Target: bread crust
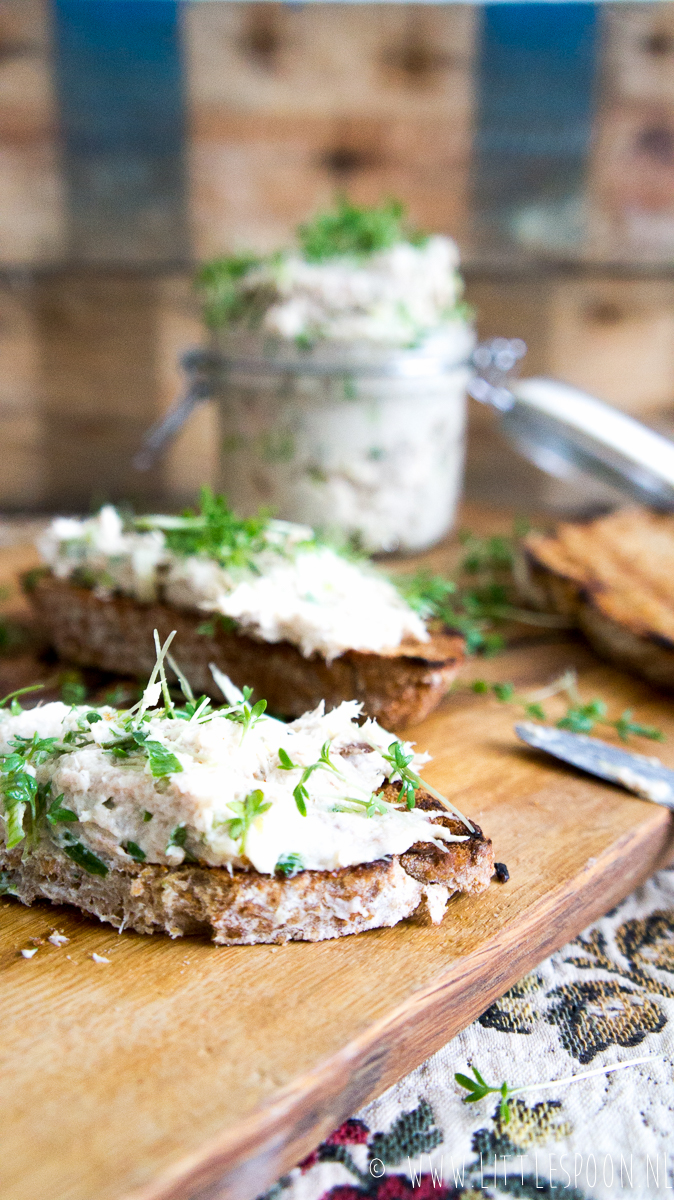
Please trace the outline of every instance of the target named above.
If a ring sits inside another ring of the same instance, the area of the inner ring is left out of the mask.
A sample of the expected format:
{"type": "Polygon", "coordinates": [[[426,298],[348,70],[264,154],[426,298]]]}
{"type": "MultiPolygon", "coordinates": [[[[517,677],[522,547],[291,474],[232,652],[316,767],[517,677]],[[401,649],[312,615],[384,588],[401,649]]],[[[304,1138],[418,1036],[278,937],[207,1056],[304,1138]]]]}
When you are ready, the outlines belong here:
{"type": "Polygon", "coordinates": [[[156,627],[162,640],[176,628],[179,662],[195,692],[221,698],[208,667],[213,661],[240,687],[245,684],[253,688],[255,696],[266,698],[269,711],[296,718],[325,700],[327,709],[353,698],[363,703],[366,714],[390,729],[421,721],[436,707],[448,689],[463,659],[464,643],[462,637],[443,633],[434,634],[428,643],[408,642],[393,651],[381,654],[349,650],[329,663],[317,652],[306,658],[290,642],[268,643],[226,629],[215,619],[213,634],[198,632],[210,615],[177,609],[161,603],[144,605],[122,595],[102,600],[91,591],[46,574],[31,587],[29,594],[40,623],[60,657],[72,663],[136,677],[148,676],[154,665],[153,631],[156,627]]]}
{"type": "MultiPolygon", "coordinates": [[[[173,937],[192,935],[210,936],[216,944],[233,945],[322,940],[392,925],[411,917],[424,924],[441,922],[449,895],[456,890],[477,894],[487,889],[494,870],[492,843],[477,826],[467,842],[448,844],[446,852],[420,842],[404,854],[333,871],[304,871],[291,878],[189,864],[174,868],[151,864],[130,864],[122,870],[113,867],[105,877],[90,875],[47,840],[23,860],[21,845],[9,851],[0,844],[0,869],[5,873],[4,888],[28,906],[38,899],[71,904],[120,930],[127,928],[146,934],[164,932],[173,937]]],[[[424,808],[440,807],[427,793],[419,798],[424,808]]],[[[451,821],[465,835],[466,828],[449,816],[440,822],[451,821]]]]}
{"type": "Polygon", "coordinates": [[[601,656],[670,691],[674,688],[674,516],[630,508],[587,523],[561,523],[552,535],[530,534],[523,540],[529,571],[529,600],[540,608],[552,610],[572,619],[601,656]]]}

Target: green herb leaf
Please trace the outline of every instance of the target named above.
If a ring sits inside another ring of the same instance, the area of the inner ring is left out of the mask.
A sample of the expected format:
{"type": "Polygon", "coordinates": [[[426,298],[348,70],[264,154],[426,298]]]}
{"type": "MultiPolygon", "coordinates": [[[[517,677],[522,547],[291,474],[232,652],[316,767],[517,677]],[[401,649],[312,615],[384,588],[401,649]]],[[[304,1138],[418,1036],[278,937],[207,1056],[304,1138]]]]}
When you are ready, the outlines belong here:
{"type": "Polygon", "coordinates": [[[18,894],[15,882],[10,872],[0,871],[0,895],[12,895],[16,896],[18,894]]]}
{"type": "Polygon", "coordinates": [[[263,699],[251,707],[248,703],[252,695],[252,689],[244,686],[243,690],[243,699],[228,711],[221,714],[228,720],[242,725],[242,742],[246,733],[262,719],[267,706],[267,701],[263,699]]]}
{"type": "Polygon", "coordinates": [[[129,841],[123,844],[123,848],[135,862],[141,863],[146,860],[146,854],[134,841],[129,841]]]}
{"type": "Polygon", "coordinates": [[[510,683],[494,683],[492,686],[493,693],[498,700],[503,703],[506,703],[512,700],[515,692],[514,685],[510,683]]]}
{"type": "Polygon", "coordinates": [[[279,762],[279,769],[285,770],[298,769],[292,761],[284,748],[279,748],[278,752],[279,762]]]}
{"type": "Polygon", "coordinates": [[[83,704],[86,700],[87,690],[86,685],[77,679],[67,678],[62,684],[60,689],[62,702],[71,706],[75,706],[83,704]]]}
{"type": "Polygon", "coordinates": [[[52,801],[49,805],[46,815],[47,820],[54,825],[61,823],[75,822],[79,820],[78,814],[73,811],[62,806],[61,802],[65,799],[62,793],[52,801]]]}
{"type": "Polygon", "coordinates": [[[389,774],[389,778],[392,782],[397,777],[401,782],[400,797],[405,803],[408,810],[412,810],[415,806],[416,800],[416,792],[422,783],[418,775],[410,769],[409,765],[413,760],[413,752],[406,753],[403,744],[399,741],[395,741],[388,746],[389,753],[381,755],[393,768],[389,774]]]}
{"type": "Polygon", "coordinates": [[[255,314],[255,298],[247,296],[240,287],[240,282],[251,270],[260,265],[263,260],[251,254],[239,254],[219,257],[201,267],[196,278],[196,286],[204,300],[204,315],[206,322],[212,329],[253,318],[255,314]]]}
{"type": "Polygon", "coordinates": [[[14,701],[20,696],[44,689],[45,685],[40,683],[21,688],[9,693],[0,702],[0,710],[9,702],[12,702],[12,711],[13,715],[17,715],[22,711],[20,705],[18,705],[18,712],[14,705],[14,701]]]}
{"type": "Polygon", "coordinates": [[[280,874],[287,878],[292,878],[304,870],[304,866],[303,861],[300,855],[295,853],[289,853],[279,858],[275,867],[275,872],[280,874]]]}
{"type": "Polygon", "coordinates": [[[169,837],[167,844],[167,851],[172,847],[181,848],[184,852],[184,861],[190,863],[194,863],[199,860],[186,848],[186,842],[188,834],[188,830],[186,824],[181,824],[174,828],[169,837]]]}
{"type": "Polygon", "coordinates": [[[146,740],[143,747],[147,754],[151,773],[154,778],[162,778],[172,774],[183,772],[183,766],[175,755],[159,742],[152,740],[146,740]]]}
{"type": "Polygon", "coordinates": [[[264,800],[264,794],[259,788],[248,794],[243,801],[236,801],[228,803],[228,808],[236,814],[234,818],[226,823],[229,835],[233,840],[239,842],[239,854],[243,855],[245,851],[245,843],[251,825],[271,807],[271,803],[264,800]]]}
{"type": "Polygon", "coordinates": [[[73,838],[61,843],[61,848],[68,857],[90,874],[105,877],[109,872],[109,868],[100,858],[84,845],[73,838]]]}
{"type": "Polygon", "coordinates": [[[661,742],[665,740],[665,735],[661,730],[655,727],[643,725],[632,720],[633,712],[629,709],[624,711],[620,718],[613,723],[621,740],[627,742],[630,735],[640,736],[650,740],[661,742]]]}
{"type": "Polygon", "coordinates": [[[569,706],[564,717],[557,721],[557,727],[577,733],[591,733],[597,721],[606,715],[606,705],[600,700],[596,699],[586,704],[569,706]]]}
{"type": "Polygon", "coordinates": [[[154,814],[145,809],[143,816],[143,822],[146,823],[152,820],[154,814]]]}
{"type": "Polygon", "coordinates": [[[205,556],[213,559],[226,568],[251,568],[258,553],[267,547],[268,514],[261,512],[255,517],[239,518],[229,506],[224,496],[214,494],[210,488],[202,487],[200,495],[200,505],[197,511],[188,510],[180,517],[152,518],[138,518],[135,523],[137,528],[162,528],[168,548],[179,556],[205,556]]]}
{"type": "Polygon", "coordinates": [[[298,810],[303,817],[307,816],[306,802],[308,801],[309,797],[308,791],[304,785],[301,783],[297,785],[293,791],[293,795],[298,810]]]}
{"type": "Polygon", "coordinates": [[[338,196],[333,211],[316,216],[312,221],[300,226],[298,230],[298,237],[303,255],[308,261],[320,262],[338,256],[367,257],[410,239],[405,223],[405,210],[402,204],[394,200],[389,200],[379,207],[360,207],[353,204],[344,196],[338,196]]]}

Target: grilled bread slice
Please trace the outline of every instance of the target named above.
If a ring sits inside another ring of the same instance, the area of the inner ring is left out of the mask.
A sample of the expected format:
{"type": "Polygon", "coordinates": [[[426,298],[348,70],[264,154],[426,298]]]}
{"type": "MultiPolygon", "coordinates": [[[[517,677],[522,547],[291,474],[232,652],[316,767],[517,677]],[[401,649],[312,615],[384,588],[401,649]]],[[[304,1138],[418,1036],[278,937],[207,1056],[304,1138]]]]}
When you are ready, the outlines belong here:
{"type": "MultiPolygon", "coordinates": [[[[0,863],[4,890],[28,905],[38,898],[73,905],[121,930],[128,928],[146,934],[165,932],[171,936],[206,935],[218,944],[231,945],[287,942],[293,940],[318,941],[393,925],[409,917],[422,924],[440,924],[449,896],[457,891],[475,895],[485,891],[494,872],[492,843],[475,824],[466,841],[450,843],[444,851],[431,844],[417,843],[404,853],[332,871],[303,871],[288,879],[255,872],[189,864],[175,867],[129,863],[124,869],[114,868],[105,878],[86,872],[54,845],[43,846],[22,860],[21,846],[9,851],[0,844],[0,863]]],[[[429,793],[419,792],[416,805],[427,810],[445,810],[429,793]]],[[[466,834],[465,826],[450,815],[437,818],[455,834],[466,834]]]]}
{"type": "Polygon", "coordinates": [[[57,578],[48,573],[31,582],[29,594],[39,622],[60,657],[72,663],[136,677],[148,675],[154,663],[153,630],[158,629],[162,641],[174,628],[178,633],[181,666],[195,692],[218,696],[208,664],[214,662],[237,686],[248,685],[267,700],[270,711],[294,718],[315,707],[323,699],[329,708],[351,698],[362,702],[366,714],[393,729],[421,721],[436,707],[449,688],[464,658],[464,643],[461,636],[436,632],[428,642],[408,641],[385,653],[347,650],[330,663],[317,652],[306,658],[296,646],[286,641],[270,643],[227,629],[217,618],[207,621],[210,614],[178,609],[162,603],[143,604],[124,595],[102,600],[94,591],[57,578]]]}
{"type": "Polygon", "coordinates": [[[553,535],[529,534],[523,542],[530,570],[529,599],[538,606],[572,618],[600,655],[660,686],[674,690],[674,515],[657,514],[643,509],[625,509],[586,523],[561,523],[553,535]]]}

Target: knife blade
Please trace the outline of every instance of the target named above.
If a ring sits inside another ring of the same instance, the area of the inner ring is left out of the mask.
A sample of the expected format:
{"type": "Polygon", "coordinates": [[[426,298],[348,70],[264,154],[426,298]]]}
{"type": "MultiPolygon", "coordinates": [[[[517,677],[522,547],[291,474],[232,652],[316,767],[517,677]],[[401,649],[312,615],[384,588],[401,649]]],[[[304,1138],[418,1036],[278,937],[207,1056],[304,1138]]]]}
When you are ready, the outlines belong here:
{"type": "Polygon", "coordinates": [[[659,759],[628,751],[596,738],[530,722],[523,722],[515,725],[515,732],[520,739],[535,749],[543,751],[588,773],[621,786],[639,797],[667,807],[674,810],[674,771],[664,766],[659,759]]]}

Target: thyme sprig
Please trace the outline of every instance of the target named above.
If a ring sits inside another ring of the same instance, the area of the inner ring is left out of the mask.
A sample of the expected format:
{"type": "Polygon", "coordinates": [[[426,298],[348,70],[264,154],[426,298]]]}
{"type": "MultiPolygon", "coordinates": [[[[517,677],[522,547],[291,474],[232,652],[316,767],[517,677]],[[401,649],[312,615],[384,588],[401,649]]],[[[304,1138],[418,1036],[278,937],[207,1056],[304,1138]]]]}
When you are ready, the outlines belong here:
{"type": "Polygon", "coordinates": [[[563,1087],[582,1080],[601,1076],[641,1064],[661,1056],[656,1054],[644,1056],[624,1062],[573,1075],[559,1080],[512,1086],[505,1081],[498,1085],[491,1085],[487,1083],[478,1069],[473,1065],[473,1078],[462,1073],[455,1073],[454,1079],[468,1094],[462,1097],[464,1103],[476,1103],[490,1094],[499,1094],[501,1098],[499,1106],[500,1117],[504,1124],[508,1124],[510,1120],[510,1101],[514,1095],[538,1090],[542,1088],[554,1088],[563,1087]]]}
{"type": "Polygon", "coordinates": [[[596,697],[589,701],[583,701],[577,686],[577,674],[574,669],[569,669],[547,687],[527,696],[519,695],[512,683],[506,682],[489,683],[479,679],[472,682],[471,689],[476,694],[493,694],[498,701],[521,706],[529,718],[546,722],[548,718],[542,702],[564,694],[568,701],[565,714],[555,722],[557,727],[576,733],[591,734],[597,726],[615,730],[620,740],[626,743],[632,735],[654,741],[663,742],[666,734],[656,727],[642,724],[633,719],[633,709],[627,709],[616,719],[607,719],[608,706],[601,698],[596,697]]]}

